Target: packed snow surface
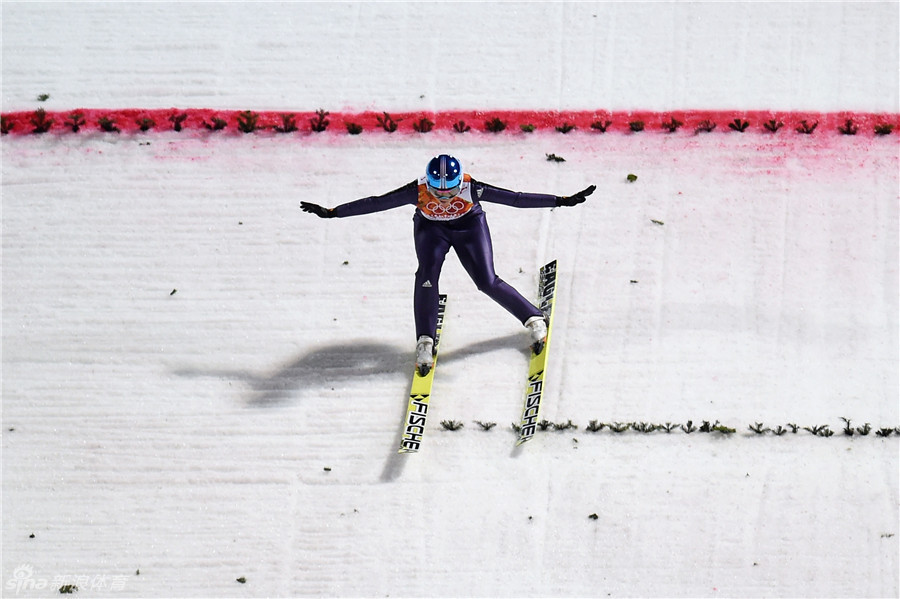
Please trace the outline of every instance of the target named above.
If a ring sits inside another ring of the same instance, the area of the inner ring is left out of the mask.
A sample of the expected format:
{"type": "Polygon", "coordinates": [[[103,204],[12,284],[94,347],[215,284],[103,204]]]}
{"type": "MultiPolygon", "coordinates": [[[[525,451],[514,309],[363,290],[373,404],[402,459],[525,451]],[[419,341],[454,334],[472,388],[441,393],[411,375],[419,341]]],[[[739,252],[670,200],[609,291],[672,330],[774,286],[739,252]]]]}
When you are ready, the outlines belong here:
{"type": "Polygon", "coordinates": [[[36,94],[51,93],[48,107],[156,107],[185,106],[232,109],[366,109],[396,111],[420,109],[674,109],[897,110],[900,85],[898,26],[900,15],[897,2],[484,2],[386,3],[376,2],[248,3],[84,3],[58,4],[3,2],[3,110],[31,107],[36,94]]]}
{"type": "MultiPolygon", "coordinates": [[[[900,591],[898,438],[875,433],[900,424],[898,401],[898,134],[845,136],[830,130],[735,133],[722,126],[709,133],[485,132],[406,134],[82,133],[4,136],[2,143],[2,596],[47,597],[72,584],[83,597],[433,596],[896,597],[900,591]],[[560,274],[543,418],[579,428],[544,431],[523,448],[513,449],[525,386],[527,336],[520,324],[476,290],[451,254],[439,285],[450,296],[425,443],[417,455],[396,454],[414,359],[412,207],[352,219],[320,220],[297,209],[301,199],[329,206],[393,189],[417,177],[432,154],[456,154],[474,177],[503,187],[565,195],[596,183],[597,192],[580,206],[536,211],[487,205],[498,274],[533,298],[540,265],[558,258],[560,274]],[[672,432],[587,431],[589,422],[673,424],[672,432]],[[687,433],[688,424],[721,423],[720,431],[687,433]],[[466,425],[453,433],[440,425],[451,419],[466,425]]],[[[898,3],[666,4],[653,3],[2,4],[3,110],[144,107],[286,109],[768,109],[898,113],[898,3]]]]}

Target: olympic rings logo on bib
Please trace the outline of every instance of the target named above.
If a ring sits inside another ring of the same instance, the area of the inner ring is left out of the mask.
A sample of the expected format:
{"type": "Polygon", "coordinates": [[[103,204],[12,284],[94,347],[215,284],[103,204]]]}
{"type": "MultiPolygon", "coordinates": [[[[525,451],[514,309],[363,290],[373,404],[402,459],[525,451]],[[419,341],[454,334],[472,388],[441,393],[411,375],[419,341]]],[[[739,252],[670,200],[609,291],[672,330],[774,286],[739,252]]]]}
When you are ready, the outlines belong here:
{"type": "Polygon", "coordinates": [[[425,215],[436,220],[442,220],[458,218],[467,212],[471,208],[472,204],[461,199],[455,199],[445,204],[438,201],[431,201],[421,208],[425,215]]]}
{"type": "Polygon", "coordinates": [[[419,184],[418,207],[422,215],[429,220],[439,221],[454,220],[468,213],[474,206],[470,196],[467,179],[463,184],[459,194],[446,201],[441,201],[429,193],[424,183],[419,184]]]}

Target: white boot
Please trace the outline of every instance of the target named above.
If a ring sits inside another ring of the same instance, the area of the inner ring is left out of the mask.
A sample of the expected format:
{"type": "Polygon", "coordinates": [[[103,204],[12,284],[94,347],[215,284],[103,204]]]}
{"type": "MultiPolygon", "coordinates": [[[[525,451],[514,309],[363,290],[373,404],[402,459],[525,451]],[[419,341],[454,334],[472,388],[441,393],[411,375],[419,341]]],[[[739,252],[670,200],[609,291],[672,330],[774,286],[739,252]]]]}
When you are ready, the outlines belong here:
{"type": "Polygon", "coordinates": [[[531,345],[532,351],[536,354],[540,354],[546,344],[547,334],[547,324],[544,316],[533,316],[526,321],[525,325],[529,332],[531,340],[531,345]]]}
{"type": "Polygon", "coordinates": [[[432,338],[425,335],[418,337],[416,348],[416,367],[421,377],[427,375],[433,366],[434,362],[434,342],[432,338]]]}

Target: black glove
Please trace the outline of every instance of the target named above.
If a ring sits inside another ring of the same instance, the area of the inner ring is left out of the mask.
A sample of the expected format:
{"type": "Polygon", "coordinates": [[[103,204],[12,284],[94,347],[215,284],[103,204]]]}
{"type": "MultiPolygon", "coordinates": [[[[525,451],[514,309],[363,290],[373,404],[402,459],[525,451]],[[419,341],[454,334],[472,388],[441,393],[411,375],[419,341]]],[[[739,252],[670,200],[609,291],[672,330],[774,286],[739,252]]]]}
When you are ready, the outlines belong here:
{"type": "Polygon", "coordinates": [[[322,218],[331,218],[335,217],[334,210],[332,209],[328,209],[316,204],[307,202],[301,202],[300,206],[303,211],[314,214],[322,218]]]}
{"type": "Polygon", "coordinates": [[[584,202],[587,196],[591,195],[595,191],[596,187],[595,185],[590,185],[590,186],[579,192],[571,196],[558,197],[556,206],[572,206],[584,202]]]}

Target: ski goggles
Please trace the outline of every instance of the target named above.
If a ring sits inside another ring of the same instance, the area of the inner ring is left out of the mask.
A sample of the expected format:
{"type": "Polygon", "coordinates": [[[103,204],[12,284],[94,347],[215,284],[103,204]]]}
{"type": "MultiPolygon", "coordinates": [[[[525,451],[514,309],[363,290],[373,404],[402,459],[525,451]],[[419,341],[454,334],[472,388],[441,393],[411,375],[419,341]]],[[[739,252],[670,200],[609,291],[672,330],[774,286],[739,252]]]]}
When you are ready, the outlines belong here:
{"type": "Polygon", "coordinates": [[[454,197],[459,194],[460,189],[460,185],[445,189],[441,189],[430,186],[432,185],[427,185],[428,192],[436,198],[441,199],[450,199],[454,197]]]}

